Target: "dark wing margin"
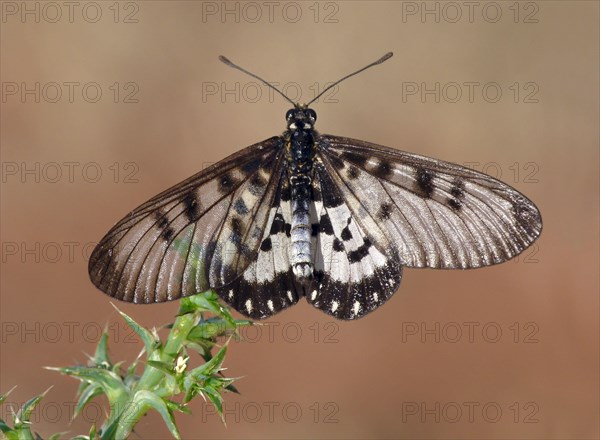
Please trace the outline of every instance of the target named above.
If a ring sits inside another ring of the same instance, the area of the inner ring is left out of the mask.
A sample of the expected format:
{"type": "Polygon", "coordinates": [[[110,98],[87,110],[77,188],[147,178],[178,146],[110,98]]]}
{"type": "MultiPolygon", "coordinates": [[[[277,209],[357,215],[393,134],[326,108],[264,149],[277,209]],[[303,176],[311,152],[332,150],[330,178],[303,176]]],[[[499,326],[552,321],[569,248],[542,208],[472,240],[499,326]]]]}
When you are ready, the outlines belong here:
{"type": "Polygon", "coordinates": [[[283,157],[280,137],[274,137],[250,146],[215,164],[154,197],[134,210],[111,229],[95,248],[89,259],[89,274],[94,285],[109,295],[123,301],[142,303],[162,302],[194,294],[231,283],[244,272],[256,257],[270,213],[270,209],[281,180],[283,157]]]}
{"type": "Polygon", "coordinates": [[[455,164],[399,151],[363,141],[328,135],[318,137],[319,155],[327,170],[345,182],[346,189],[362,201],[360,206],[350,206],[355,216],[370,218],[379,225],[398,254],[402,265],[407,267],[456,268],[475,268],[504,262],[518,255],[534,242],[542,231],[542,220],[538,209],[530,200],[513,188],[489,176],[455,164]]]}

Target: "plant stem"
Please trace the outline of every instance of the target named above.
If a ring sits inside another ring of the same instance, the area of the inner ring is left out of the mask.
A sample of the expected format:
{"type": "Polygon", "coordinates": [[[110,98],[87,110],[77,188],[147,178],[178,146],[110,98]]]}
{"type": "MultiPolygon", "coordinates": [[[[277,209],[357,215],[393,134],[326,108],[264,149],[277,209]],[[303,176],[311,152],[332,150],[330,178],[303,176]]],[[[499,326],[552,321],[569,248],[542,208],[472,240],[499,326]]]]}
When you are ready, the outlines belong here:
{"type": "MultiPolygon", "coordinates": [[[[129,396],[123,407],[118,409],[119,413],[118,417],[119,421],[119,425],[116,432],[103,431],[102,440],[114,439],[116,434],[119,438],[126,438],[132,432],[135,425],[145,414],[152,407],[149,405],[140,405],[134,402],[137,393],[144,390],[153,391],[158,384],[164,379],[164,372],[149,365],[147,365],[135,387],[129,396]]],[[[180,352],[183,347],[187,336],[190,331],[195,325],[199,317],[200,312],[182,314],[177,317],[172,327],[164,347],[154,350],[149,355],[148,359],[160,361],[164,363],[172,363],[180,352]]]]}
{"type": "MultiPolygon", "coordinates": [[[[151,360],[158,360],[165,363],[172,362],[181,350],[188,334],[197,322],[198,318],[199,312],[189,313],[177,317],[172,327],[164,347],[162,350],[156,350],[153,354],[151,360]]],[[[145,369],[133,392],[140,390],[152,390],[160,381],[165,376],[160,370],[149,366],[145,369]]]]}

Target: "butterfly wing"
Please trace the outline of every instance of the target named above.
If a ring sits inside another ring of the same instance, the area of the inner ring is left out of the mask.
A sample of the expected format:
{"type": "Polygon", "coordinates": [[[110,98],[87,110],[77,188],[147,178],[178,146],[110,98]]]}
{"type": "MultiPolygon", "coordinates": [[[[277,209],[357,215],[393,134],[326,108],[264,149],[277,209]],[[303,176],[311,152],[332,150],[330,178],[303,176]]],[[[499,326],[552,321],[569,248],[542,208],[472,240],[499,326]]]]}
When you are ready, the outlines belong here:
{"type": "Polygon", "coordinates": [[[154,197],[133,211],[114,226],[95,248],[89,260],[89,272],[92,282],[101,290],[117,299],[138,303],[150,303],[171,300],[229,284],[241,275],[255,259],[269,219],[272,205],[281,181],[284,160],[281,137],[273,137],[236,153],[154,197]]]}
{"type": "Polygon", "coordinates": [[[297,303],[300,297],[304,294],[301,286],[295,283],[288,252],[290,244],[291,215],[290,192],[287,177],[283,177],[277,194],[272,203],[266,227],[255,259],[248,267],[241,276],[231,283],[216,290],[222,299],[242,314],[253,319],[263,319],[271,316],[297,303]]]}
{"type": "Polygon", "coordinates": [[[360,318],[386,302],[398,288],[401,280],[402,270],[398,254],[376,222],[364,215],[362,206],[363,200],[344,188],[344,181],[338,176],[330,171],[322,160],[315,163],[315,174],[312,184],[315,216],[312,224],[318,224],[314,261],[314,280],[311,287],[306,293],[307,301],[324,312],[337,318],[347,320],[360,318]]]}
{"type": "Polygon", "coordinates": [[[348,206],[359,223],[364,223],[366,232],[373,230],[374,240],[383,240],[383,235],[396,251],[403,266],[441,268],[474,268],[500,263],[514,257],[530,246],[541,233],[542,223],[538,209],[529,199],[511,187],[487,175],[453,164],[388,148],[363,141],[323,134],[318,141],[319,157],[328,173],[332,175],[344,198],[354,197],[362,203],[348,206]]]}

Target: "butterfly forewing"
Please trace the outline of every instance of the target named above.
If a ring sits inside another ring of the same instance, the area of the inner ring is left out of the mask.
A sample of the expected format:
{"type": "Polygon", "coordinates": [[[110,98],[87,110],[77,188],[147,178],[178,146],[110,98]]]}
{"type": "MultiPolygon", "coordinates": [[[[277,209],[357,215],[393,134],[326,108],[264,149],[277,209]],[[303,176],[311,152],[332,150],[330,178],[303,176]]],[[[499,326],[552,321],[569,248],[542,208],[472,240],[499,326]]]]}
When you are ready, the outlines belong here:
{"type": "Polygon", "coordinates": [[[115,225],[96,247],[90,258],[89,267],[90,277],[96,286],[111,296],[126,301],[143,303],[158,302],[174,299],[231,283],[254,261],[282,175],[283,158],[280,137],[275,137],[253,145],[206,169],[146,202],[115,225]]]}
{"type": "Polygon", "coordinates": [[[541,217],[535,205],[524,196],[509,186],[487,175],[450,163],[402,152],[362,141],[323,134],[319,139],[320,153],[329,172],[336,177],[339,186],[345,189],[344,198],[353,196],[361,201],[360,205],[349,205],[355,216],[380,225],[393,247],[397,251],[402,265],[410,267],[457,268],[474,268],[503,262],[517,255],[530,245],[541,233],[541,217]]]}

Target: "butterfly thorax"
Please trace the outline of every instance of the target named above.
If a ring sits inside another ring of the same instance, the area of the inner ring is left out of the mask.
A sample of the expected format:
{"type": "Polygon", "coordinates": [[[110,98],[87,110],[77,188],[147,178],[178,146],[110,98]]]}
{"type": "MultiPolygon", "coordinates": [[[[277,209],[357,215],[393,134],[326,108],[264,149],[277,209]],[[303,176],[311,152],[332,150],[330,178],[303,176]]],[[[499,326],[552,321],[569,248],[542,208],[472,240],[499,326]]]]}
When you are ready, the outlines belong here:
{"type": "Polygon", "coordinates": [[[288,111],[286,115],[288,130],[283,134],[286,141],[286,156],[288,163],[291,204],[291,225],[290,232],[291,243],[289,251],[289,257],[295,277],[302,284],[308,284],[312,279],[314,267],[313,262],[313,252],[311,242],[311,233],[312,229],[310,219],[309,209],[311,201],[311,178],[315,149],[315,137],[316,133],[313,127],[316,120],[316,113],[311,109],[298,107],[288,111]]]}

